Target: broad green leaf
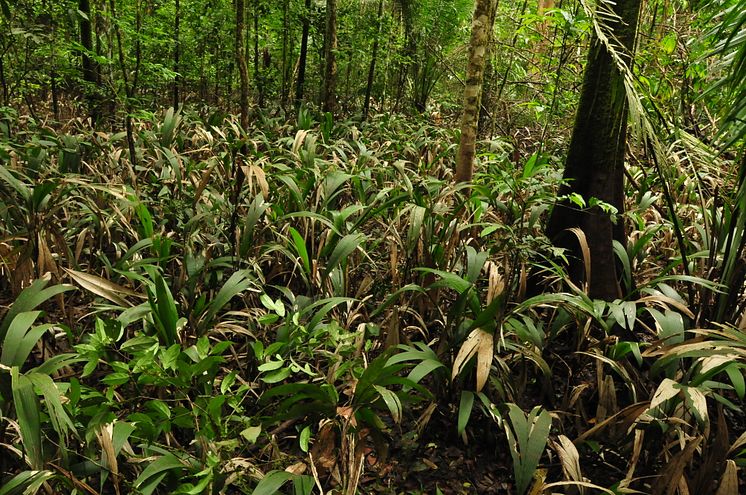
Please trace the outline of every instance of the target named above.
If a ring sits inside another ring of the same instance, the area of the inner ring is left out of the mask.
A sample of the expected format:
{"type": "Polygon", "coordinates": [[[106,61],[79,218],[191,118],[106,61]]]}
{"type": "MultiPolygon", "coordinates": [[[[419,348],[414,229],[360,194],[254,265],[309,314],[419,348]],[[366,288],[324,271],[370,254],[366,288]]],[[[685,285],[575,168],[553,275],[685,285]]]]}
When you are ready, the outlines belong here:
{"type": "Polygon", "coordinates": [[[356,234],[349,234],[340,239],[336,246],[334,248],[327,262],[322,275],[322,280],[324,280],[328,277],[330,272],[339,265],[354,251],[359,248],[361,244],[365,241],[366,237],[363,233],[358,233],[356,234]]]}
{"type": "Polygon", "coordinates": [[[299,436],[299,445],[302,451],[307,453],[309,449],[309,443],[311,435],[311,431],[310,426],[305,426],[301,432],[299,436]]]}
{"type": "Polygon", "coordinates": [[[342,235],[341,234],[331,221],[326,217],[317,213],[309,211],[303,211],[299,212],[290,213],[279,219],[281,221],[293,218],[309,218],[318,221],[327,227],[333,232],[338,235],[342,235]]]}
{"type": "Polygon", "coordinates": [[[634,325],[636,321],[636,315],[637,307],[635,302],[629,301],[625,301],[622,305],[623,312],[625,320],[625,327],[631,331],[634,329],[634,325]]]}
{"type": "Polygon", "coordinates": [[[149,400],[146,405],[150,408],[159,413],[163,418],[167,419],[171,419],[171,411],[167,404],[160,400],[149,400]]]}
{"type": "Polygon", "coordinates": [[[505,297],[505,293],[503,292],[492,300],[492,302],[478,314],[472,323],[468,327],[467,331],[471,331],[475,329],[480,328],[488,332],[494,332],[495,328],[500,318],[499,313],[504,309],[505,297]]]}
{"type": "Polygon", "coordinates": [[[23,471],[12,478],[0,488],[0,495],[24,495],[36,493],[43,483],[53,477],[54,473],[51,471],[28,470],[30,471],[23,471]]]}
{"type": "Polygon", "coordinates": [[[69,432],[76,432],[75,425],[67,413],[62,403],[62,396],[55,383],[49,375],[39,373],[31,372],[26,375],[28,378],[42,394],[45,400],[47,412],[51,421],[52,426],[59,436],[62,443],[69,432]]]}
{"type": "Polygon", "coordinates": [[[48,273],[46,276],[36,280],[19,294],[13,303],[0,324],[0,341],[4,341],[7,329],[17,314],[24,312],[31,311],[47,300],[63,292],[74,289],[74,287],[67,285],[55,285],[51,287],[45,288],[51,279],[48,273]]]}
{"type": "Polygon", "coordinates": [[[407,252],[411,254],[414,249],[417,245],[418,239],[419,239],[426,211],[426,207],[415,205],[412,208],[409,220],[409,224],[407,236],[407,252]]]}
{"type": "Polygon", "coordinates": [[[19,373],[19,368],[15,366],[11,370],[11,384],[16,416],[20,430],[23,447],[33,469],[39,470],[44,464],[40,412],[40,404],[30,379],[19,373]]]}
{"type": "Polygon", "coordinates": [[[461,394],[458,413],[457,430],[459,435],[463,435],[472,411],[474,400],[474,393],[465,389],[461,394]]]}
{"type": "Polygon", "coordinates": [[[425,291],[422,287],[416,284],[407,284],[407,285],[397,290],[388,296],[386,300],[381,304],[372,312],[370,317],[373,318],[378,315],[384,311],[393,304],[400,300],[400,296],[405,293],[410,292],[424,293],[425,291]]]}
{"type": "Polygon", "coordinates": [[[22,367],[31,351],[45,331],[51,327],[49,324],[30,329],[34,322],[43,313],[40,311],[30,311],[19,314],[14,318],[9,327],[3,343],[2,354],[0,354],[0,363],[8,367],[15,366],[22,367]]]}
{"type": "Polygon", "coordinates": [[[225,305],[234,297],[250,287],[255,286],[255,281],[249,270],[238,270],[227,280],[213,300],[209,303],[208,308],[200,324],[203,331],[207,330],[207,326],[211,324],[218,312],[222,310],[225,305]]]}
{"type": "Polygon", "coordinates": [[[240,435],[251,444],[255,443],[261,433],[262,429],[261,426],[252,426],[246,428],[240,432],[240,435]]]}
{"type": "Polygon", "coordinates": [[[148,495],[154,491],[167,472],[173,470],[183,470],[185,466],[175,455],[168,453],[158,458],[149,464],[137,478],[134,482],[134,487],[145,493],[147,486],[148,495]],[[153,484],[156,479],[157,483],[153,484]]]}
{"type": "Polygon", "coordinates": [[[744,380],[743,371],[742,367],[737,365],[730,365],[725,370],[728,375],[730,380],[739,399],[743,400],[746,395],[746,384],[744,380]]]}
{"type": "Polygon", "coordinates": [[[415,270],[433,274],[438,276],[441,280],[437,281],[431,285],[434,287],[447,287],[452,289],[461,294],[470,288],[472,284],[458,275],[453,273],[447,272],[440,270],[428,268],[416,268],[415,270]]]}
{"type": "Polygon", "coordinates": [[[295,476],[294,474],[284,471],[271,471],[260,481],[252,493],[252,495],[274,495],[284,484],[295,476]]]}
{"type": "Polygon", "coordinates": [[[666,309],[664,314],[654,308],[645,308],[654,318],[659,339],[663,340],[667,345],[683,343],[685,336],[685,328],[683,318],[680,313],[666,309]]]}
{"type": "Polygon", "coordinates": [[[328,203],[335,195],[339,193],[338,188],[353,176],[338,170],[331,171],[324,180],[323,188],[325,203],[328,203]]]}
{"type": "Polygon", "coordinates": [[[296,475],[293,481],[293,495],[311,495],[312,492],[315,485],[315,481],[313,476],[305,475],[296,475]]]}
{"type": "Polygon", "coordinates": [[[86,361],[86,359],[79,357],[79,354],[75,353],[64,353],[62,354],[58,354],[46,360],[39,366],[31,369],[29,372],[35,372],[48,375],[52,375],[64,367],[72,366],[73,364],[86,361]]]}
{"type": "Polygon", "coordinates": [[[166,112],[160,131],[160,143],[162,147],[170,148],[173,143],[175,130],[181,120],[181,117],[178,112],[174,112],[174,108],[170,107],[166,112]]]}
{"type": "Polygon", "coordinates": [[[408,378],[415,383],[417,383],[432,372],[437,369],[442,368],[447,368],[444,364],[439,361],[431,359],[425,359],[412,369],[408,375],[408,378]]]}
{"type": "Polygon", "coordinates": [[[483,251],[478,252],[471,246],[467,246],[466,250],[467,252],[467,269],[466,280],[470,283],[474,284],[478,279],[484,265],[490,253],[483,251]]]}
{"type": "MultiPolygon", "coordinates": [[[[25,203],[26,202],[30,201],[32,193],[31,189],[25,184],[14,176],[6,167],[0,164],[0,179],[2,179],[21,196],[25,203]]],[[[7,5],[3,4],[3,11],[6,12],[7,5]]]]}
{"type": "Polygon", "coordinates": [[[114,422],[112,437],[112,441],[115,455],[118,455],[131,435],[137,428],[134,424],[121,421],[114,422]]]}
{"type": "Polygon", "coordinates": [[[259,379],[265,383],[272,384],[277,383],[284,380],[290,376],[291,372],[290,368],[283,368],[278,370],[271,372],[264,376],[259,379]]]}
{"type": "Polygon", "coordinates": [[[523,495],[528,488],[545,447],[551,426],[551,415],[537,406],[527,416],[516,404],[508,404],[509,414],[509,422],[505,426],[506,433],[511,444],[511,454],[513,458],[515,475],[518,495],[523,495]]]}
{"type": "Polygon", "coordinates": [[[380,395],[390,412],[395,423],[400,423],[402,416],[402,405],[397,395],[393,392],[379,385],[372,385],[380,395]]]}
{"type": "Polygon", "coordinates": [[[169,346],[177,342],[177,336],[176,332],[177,328],[178,312],[172,295],[170,290],[167,286],[164,278],[159,275],[156,279],[156,284],[157,306],[159,315],[166,331],[167,341],[163,343],[169,346]]]}
{"type": "Polygon", "coordinates": [[[354,301],[356,299],[344,297],[330,297],[315,302],[302,310],[304,313],[309,312],[320,306],[321,306],[313,315],[307,325],[307,331],[312,332],[327,314],[335,307],[346,302],[354,301]]]}
{"type": "Polygon", "coordinates": [[[306,274],[309,275],[311,272],[311,267],[310,260],[307,249],[305,240],[295,228],[291,227],[289,229],[293,242],[293,246],[295,249],[296,253],[300,258],[304,268],[306,274]]]}

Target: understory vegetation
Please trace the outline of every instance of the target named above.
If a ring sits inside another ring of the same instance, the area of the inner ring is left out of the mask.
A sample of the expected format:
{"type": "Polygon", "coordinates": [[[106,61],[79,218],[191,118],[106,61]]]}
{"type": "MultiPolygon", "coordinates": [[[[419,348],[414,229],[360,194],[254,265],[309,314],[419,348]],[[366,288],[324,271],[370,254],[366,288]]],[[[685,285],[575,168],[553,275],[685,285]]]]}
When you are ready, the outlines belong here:
{"type": "Polygon", "coordinates": [[[427,451],[456,443],[488,442],[487,451],[512,451],[517,491],[545,482],[641,488],[657,473],[670,480],[689,468],[704,493],[743,464],[746,435],[733,440],[728,427],[742,428],[746,345],[740,297],[723,300],[717,277],[722,260],[710,248],[725,241],[720,227],[725,211],[714,192],[733,180],[716,164],[699,163],[696,177],[683,159],[671,192],[690,255],[686,271],[678,254],[676,229],[652,180],[632,166],[626,222],[632,227],[630,246],[616,246],[627,277],[636,280],[636,290],[623,301],[592,301],[563,274],[560,253],[541,234],[540,218],[553,203],[559,178],[556,157],[535,155],[514,164],[510,144],[497,140],[484,143],[480,172],[469,188],[451,183],[454,132],[395,117],[377,117],[362,126],[349,122],[316,122],[303,110],[295,125],[268,117],[244,133],[233,120],[170,112],[137,122],[138,168],[127,167],[122,157],[123,136],[71,126],[57,130],[29,121],[3,146],[3,293],[15,296],[1,323],[4,434],[21,441],[3,458],[4,470],[26,463],[28,468],[7,485],[54,483],[59,490],[190,493],[248,491],[271,493],[284,482],[293,482],[297,493],[308,493],[316,483],[353,490],[367,474],[381,475],[366,488],[385,487],[393,455],[427,459],[427,451]],[[238,149],[246,146],[245,185],[235,204],[232,169],[238,149]],[[732,324],[709,324],[720,310],[732,324]],[[546,465],[545,447],[557,462],[546,465]],[[701,468],[720,462],[725,471],[701,468]],[[225,235],[236,220],[236,237],[225,235]]]}
{"type": "MultiPolygon", "coordinates": [[[[125,82],[92,99],[90,80],[78,81],[86,91],[60,93],[60,108],[32,101],[47,89],[5,83],[0,123],[0,494],[320,494],[611,493],[736,495],[746,490],[746,293],[746,156],[744,152],[746,37],[739,1],[708,6],[719,13],[699,18],[687,9],[648,8],[642,18],[654,18],[630,68],[619,62],[630,113],[622,210],[598,198],[559,192],[573,185],[562,177],[585,55],[578,50],[604,31],[584,1],[542,11],[504,2],[497,14],[518,19],[514,31],[502,26],[494,34],[511,56],[490,55],[473,180],[454,181],[459,146],[457,77],[446,69],[463,55],[469,16],[432,1],[420,28],[440,18],[464,28],[429,33],[442,52],[423,49],[426,31],[416,31],[429,65],[421,61],[422,85],[407,80],[408,59],[386,55],[386,74],[406,74],[375,89],[372,103],[354,90],[359,70],[348,69],[344,108],[324,112],[321,97],[291,103],[291,48],[279,67],[263,66],[261,101],[232,114],[235,89],[229,81],[214,100],[170,106],[156,96],[176,76],[145,73],[140,100],[128,86],[121,38],[118,56],[96,61],[114,74],[117,59],[125,82]],[[575,256],[546,235],[547,218],[558,204],[605,216],[625,231],[626,243],[612,241],[621,297],[610,300],[590,298],[592,247],[583,228],[566,228],[581,256],[575,256]],[[657,27],[655,17],[668,11],[682,24],[657,27]],[[83,114],[92,100],[101,116],[59,118],[60,113],[83,114]],[[399,111],[407,98],[393,93],[411,89],[411,112],[399,111]],[[569,272],[573,261],[583,266],[581,281],[569,272]],[[538,46],[528,62],[519,57],[532,43],[538,46]]],[[[371,32],[397,19],[385,17],[381,1],[375,27],[342,1],[348,39],[363,45],[361,24],[371,32]]],[[[277,33],[291,29],[269,5],[254,15],[272,17],[277,33]]],[[[26,27],[11,34],[33,45],[40,34],[26,27]]],[[[392,50],[408,51],[407,39],[392,37],[392,50]]],[[[217,85],[226,75],[200,67],[217,85]]],[[[4,47],[0,60],[22,55],[4,47]]],[[[314,2],[315,30],[321,8],[314,2]]]]}

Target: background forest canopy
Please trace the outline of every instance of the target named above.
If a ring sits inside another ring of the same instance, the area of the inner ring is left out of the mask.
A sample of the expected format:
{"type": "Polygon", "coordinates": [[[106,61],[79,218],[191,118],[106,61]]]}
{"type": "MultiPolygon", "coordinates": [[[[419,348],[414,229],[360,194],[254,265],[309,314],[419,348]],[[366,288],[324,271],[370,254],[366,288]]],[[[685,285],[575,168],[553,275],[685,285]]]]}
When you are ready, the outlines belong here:
{"type": "MultiPolygon", "coordinates": [[[[243,47],[236,47],[236,1],[141,1],[17,2],[12,6],[5,0],[2,43],[4,103],[28,101],[34,112],[69,112],[55,115],[67,119],[84,96],[98,99],[106,108],[107,117],[129,95],[135,110],[172,105],[174,90],[177,104],[190,103],[238,112],[239,70],[236,61],[237,50],[243,50],[250,70],[253,103],[285,108],[295,99],[320,104],[323,77],[326,24],[326,3],[317,1],[246,1],[243,14],[243,47]],[[298,95],[298,83],[307,89],[298,95]],[[303,44],[307,28],[307,49],[303,44]]],[[[467,37],[473,3],[467,0],[447,1],[403,2],[343,1],[336,4],[337,28],[338,101],[345,112],[361,111],[374,43],[379,46],[376,56],[379,72],[372,85],[373,98],[384,109],[409,110],[413,105],[423,110],[436,84],[442,79],[458,79],[459,74],[448,67],[463,65],[465,57],[463,42],[467,37]]]]}
{"type": "Polygon", "coordinates": [[[322,493],[620,493],[738,495],[746,490],[746,5],[739,0],[0,0],[0,495],[47,493],[223,494],[322,493]]]}
{"type": "MultiPolygon", "coordinates": [[[[110,119],[129,106],[132,113],[185,104],[240,113],[240,70],[237,55],[246,61],[253,104],[294,114],[292,103],[323,106],[328,5],[321,0],[165,1],[131,0],[15,1],[2,0],[0,70],[3,104],[40,117],[62,120],[87,114],[110,119]]],[[[377,112],[437,112],[446,116],[460,111],[473,0],[381,1],[336,0],[328,3],[335,13],[336,101],[343,115],[361,115],[368,94],[377,112]]],[[[499,2],[485,77],[484,117],[492,125],[483,131],[512,138],[526,123],[566,124],[573,108],[592,28],[588,15],[591,3],[539,0],[535,2],[499,2]]],[[[713,122],[696,113],[729,103],[713,95],[705,101],[696,98],[717,75],[717,60],[705,58],[716,42],[702,36],[719,24],[717,12],[737,7],[732,1],[702,2],[645,2],[634,66],[646,98],[664,108],[678,98],[683,128],[712,126],[713,122]],[[699,5],[710,5],[697,14],[699,5]]],[[[531,137],[533,147],[540,137],[531,137]]]]}

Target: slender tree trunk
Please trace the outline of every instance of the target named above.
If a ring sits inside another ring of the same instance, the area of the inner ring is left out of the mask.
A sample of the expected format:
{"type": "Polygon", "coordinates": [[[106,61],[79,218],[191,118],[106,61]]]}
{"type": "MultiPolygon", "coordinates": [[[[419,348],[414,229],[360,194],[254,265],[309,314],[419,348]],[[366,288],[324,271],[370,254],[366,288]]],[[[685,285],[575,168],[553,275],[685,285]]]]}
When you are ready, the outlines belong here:
{"type": "MultiPolygon", "coordinates": [[[[59,121],[60,119],[59,99],[58,95],[57,76],[57,72],[56,68],[57,64],[56,37],[56,24],[54,18],[50,15],[50,26],[52,35],[51,38],[51,63],[52,65],[50,73],[50,81],[53,109],[53,113],[55,120],[59,121]]],[[[51,13],[52,11],[51,6],[47,4],[46,7],[51,13]]]]}
{"type": "Polygon", "coordinates": [[[241,125],[244,130],[248,129],[248,121],[249,117],[248,113],[249,103],[249,76],[245,50],[244,35],[245,4],[244,0],[236,0],[236,29],[235,33],[236,41],[235,40],[236,59],[239,70],[240,82],[240,116],[241,125]]]}
{"type": "MultiPolygon", "coordinates": [[[[116,23],[114,29],[117,42],[117,49],[119,62],[125,94],[125,125],[131,165],[133,170],[136,166],[137,162],[133,128],[131,115],[132,111],[132,100],[134,89],[134,82],[131,87],[127,73],[122,38],[121,30],[116,23]]],[[[115,0],[109,0],[110,9],[112,18],[116,20],[116,15],[115,0]]],[[[137,7],[137,15],[139,19],[139,1],[137,7]]],[[[137,77],[137,69],[135,72],[135,81],[137,77]]],[[[139,49],[138,52],[138,60],[137,64],[139,65],[139,49]]]]}
{"type": "Polygon", "coordinates": [[[306,0],[303,19],[301,43],[298,66],[298,73],[296,86],[295,101],[296,107],[300,106],[303,100],[305,77],[307,61],[308,41],[310,25],[310,18],[311,0],[306,0]]]}
{"type": "MultiPolygon", "coordinates": [[[[242,130],[247,131],[249,124],[248,108],[249,104],[249,77],[246,59],[246,49],[244,37],[245,17],[245,0],[236,0],[235,55],[240,77],[240,119],[242,130]]],[[[232,175],[234,179],[233,189],[231,200],[233,206],[229,234],[231,242],[235,242],[238,219],[239,202],[242,188],[245,179],[242,164],[247,151],[247,146],[244,139],[240,152],[234,159],[232,175]]]]}
{"type": "MultiPolygon", "coordinates": [[[[489,33],[484,73],[483,78],[482,95],[480,103],[480,112],[478,117],[477,130],[477,136],[484,136],[490,120],[494,120],[495,110],[495,82],[496,72],[494,64],[494,50],[495,46],[494,39],[494,29],[490,29],[489,33]]],[[[497,0],[491,13],[490,26],[494,26],[495,21],[499,4],[499,0],[497,0]]]]}
{"type": "Polygon", "coordinates": [[[289,91],[289,78],[288,67],[290,66],[289,59],[290,57],[288,48],[289,46],[289,0],[283,0],[283,24],[282,47],[282,57],[281,68],[282,72],[281,77],[281,94],[280,103],[282,108],[285,109],[287,102],[289,91]]]}
{"type": "Polygon", "coordinates": [[[376,63],[378,55],[379,42],[381,33],[383,6],[383,0],[379,0],[377,19],[377,29],[376,36],[373,43],[371,59],[369,67],[364,103],[363,120],[367,120],[369,112],[372,88],[374,80],[376,63]]]}
{"type": "Polygon", "coordinates": [[[324,112],[334,113],[336,105],[336,93],[337,67],[336,60],[337,36],[336,0],[326,0],[326,21],[325,52],[324,56],[325,62],[324,81],[322,95],[322,101],[324,112]]]}
{"type": "Polygon", "coordinates": [[[2,85],[3,101],[4,105],[8,105],[9,101],[9,91],[7,81],[5,76],[4,63],[4,54],[0,53],[0,85],[2,85]]]}
{"type": "Polygon", "coordinates": [[[139,85],[140,70],[142,61],[142,51],[141,46],[142,46],[140,34],[142,30],[141,0],[137,0],[135,4],[135,65],[133,79],[130,90],[130,97],[134,97],[137,92],[139,85]]]}
{"type": "Polygon", "coordinates": [[[51,93],[52,99],[54,119],[59,121],[60,117],[59,102],[57,82],[57,74],[55,69],[53,68],[50,74],[51,93]]]}
{"type": "MultiPolygon", "coordinates": [[[[412,0],[404,0],[400,2],[401,6],[401,22],[403,26],[404,34],[404,45],[401,60],[399,64],[397,86],[395,101],[393,107],[395,112],[399,109],[401,101],[404,95],[404,90],[406,85],[410,67],[415,65],[414,60],[417,45],[413,32],[413,10],[412,0]]],[[[414,70],[414,81],[417,81],[416,74],[417,70],[415,66],[414,70]]]]}
{"type": "Polygon", "coordinates": [[[264,104],[264,91],[261,71],[260,66],[259,43],[259,33],[258,29],[259,23],[259,0],[255,0],[253,12],[254,42],[254,73],[258,99],[257,103],[260,108],[263,108],[264,104]]]}
{"type": "Polygon", "coordinates": [[[88,104],[89,114],[94,125],[98,121],[100,117],[97,99],[95,93],[97,77],[96,75],[97,67],[90,55],[93,50],[90,0],[79,0],[78,4],[78,8],[83,15],[80,18],[80,43],[83,48],[82,55],[82,71],[83,79],[86,84],[85,93],[88,104]]]}
{"type": "MultiPolygon", "coordinates": [[[[565,167],[564,178],[567,182],[559,191],[560,196],[575,193],[581,195],[587,202],[595,198],[616,207],[620,216],[624,209],[624,170],[628,109],[623,75],[603,42],[594,35],[588,56],[578,109],[565,167]]],[[[626,246],[626,235],[621,217],[615,221],[598,206],[581,209],[567,201],[562,201],[554,207],[547,226],[547,234],[556,245],[568,249],[571,256],[570,275],[576,284],[587,283],[590,297],[607,300],[614,300],[622,295],[613,247],[614,239],[626,246]],[[576,234],[567,231],[572,228],[580,228],[584,234],[590,253],[590,273],[584,273],[581,247],[576,234]]],[[[642,0],[626,0],[609,5],[618,19],[604,16],[610,32],[605,33],[628,65],[631,61],[642,0]]]]}
{"type": "Polygon", "coordinates": [[[180,37],[179,33],[180,29],[180,0],[175,0],[174,32],[174,72],[176,73],[173,84],[173,107],[175,111],[179,108],[180,100],[180,77],[179,73],[180,69],[180,37]]]}
{"type": "Polygon", "coordinates": [[[474,11],[467,69],[467,75],[464,92],[463,109],[461,121],[461,134],[456,163],[456,171],[455,178],[457,182],[470,182],[473,175],[473,164],[475,156],[476,139],[481,97],[485,61],[492,22],[497,0],[477,0],[474,11]]]}

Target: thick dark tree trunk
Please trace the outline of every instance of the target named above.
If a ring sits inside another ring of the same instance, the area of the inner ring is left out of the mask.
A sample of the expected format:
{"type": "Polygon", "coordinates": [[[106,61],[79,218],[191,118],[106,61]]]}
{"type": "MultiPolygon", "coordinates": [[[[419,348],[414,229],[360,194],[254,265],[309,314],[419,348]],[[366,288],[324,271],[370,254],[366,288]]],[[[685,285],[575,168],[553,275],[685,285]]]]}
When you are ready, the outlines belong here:
{"type": "Polygon", "coordinates": [[[306,0],[302,28],[302,34],[298,66],[298,73],[296,85],[295,102],[296,106],[299,107],[303,100],[304,89],[307,60],[308,42],[310,26],[310,18],[311,0],[306,0]]]}
{"type": "Polygon", "coordinates": [[[334,113],[336,105],[336,94],[337,66],[336,62],[337,34],[336,0],[326,0],[326,24],[325,47],[325,62],[324,81],[322,95],[323,110],[326,112],[334,113]]]}
{"type": "MultiPolygon", "coordinates": [[[[567,158],[564,178],[568,183],[559,190],[560,196],[575,193],[581,195],[588,203],[593,197],[615,207],[620,215],[624,210],[624,163],[628,109],[623,75],[603,42],[595,35],[592,41],[584,76],[579,105],[567,158]]],[[[614,239],[626,246],[626,235],[621,217],[614,222],[610,215],[597,206],[581,208],[565,200],[555,206],[548,222],[547,234],[557,246],[568,248],[571,260],[568,274],[576,284],[586,283],[590,297],[607,300],[619,298],[622,294],[613,247],[614,239]],[[590,253],[590,273],[585,273],[581,246],[577,235],[567,230],[578,227],[584,233],[590,253]]],[[[615,48],[627,63],[631,60],[641,4],[641,0],[623,0],[609,6],[619,18],[604,20],[611,32],[606,35],[613,43],[621,44],[615,48]]]]}

